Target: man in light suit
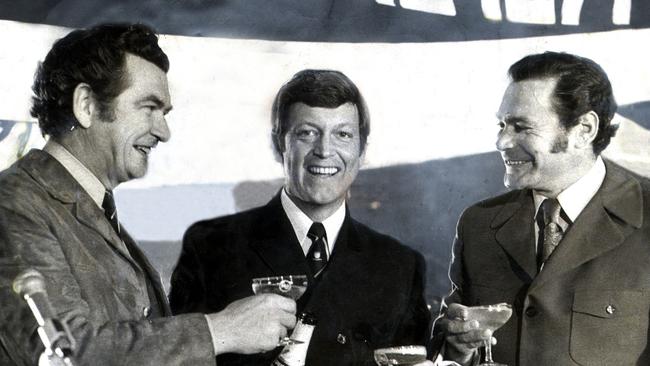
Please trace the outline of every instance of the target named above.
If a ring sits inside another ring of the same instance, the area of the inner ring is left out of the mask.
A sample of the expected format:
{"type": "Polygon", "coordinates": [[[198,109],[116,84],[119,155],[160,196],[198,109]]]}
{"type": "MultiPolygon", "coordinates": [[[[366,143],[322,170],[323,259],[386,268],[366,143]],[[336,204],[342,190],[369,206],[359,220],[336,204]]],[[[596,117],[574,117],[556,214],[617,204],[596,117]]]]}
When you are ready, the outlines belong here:
{"type": "Polygon", "coordinates": [[[499,130],[496,144],[505,164],[505,185],[513,191],[478,203],[465,211],[459,220],[450,271],[453,289],[437,328],[443,331],[445,356],[467,366],[478,359],[477,348],[492,335],[484,325],[468,317],[466,306],[485,305],[507,302],[513,306],[513,317],[493,335],[499,341],[493,349],[494,360],[511,365],[650,365],[650,352],[648,340],[650,301],[650,188],[648,181],[602,159],[600,154],[607,146],[616,129],[611,123],[616,107],[609,80],[600,66],[588,59],[564,53],[548,52],[527,56],[510,67],[509,74],[511,79],[498,112],[499,130]]]}
{"type": "MultiPolygon", "coordinates": [[[[251,283],[252,278],[279,275],[307,274],[310,287],[298,302],[298,312],[312,312],[318,320],[307,354],[306,365],[374,365],[373,349],[397,345],[425,344],[429,314],[423,296],[424,262],[422,256],[390,237],[378,233],[352,218],[345,203],[350,187],[358,173],[369,131],[369,122],[365,103],[356,86],[343,73],[326,70],[302,70],[280,89],[273,107],[273,144],[286,172],[284,188],[265,206],[233,215],[199,222],[188,229],[179,261],[173,275],[170,302],[174,313],[218,311],[234,301],[252,294],[251,283]]],[[[218,358],[218,365],[269,365],[277,351],[250,357],[227,355],[218,358]]]]}
{"type": "Polygon", "coordinates": [[[0,365],[35,365],[44,348],[37,335],[37,324],[25,302],[12,292],[12,280],[26,269],[34,269],[43,274],[54,315],[69,327],[76,344],[72,361],[77,365],[214,365],[215,354],[236,352],[251,353],[273,349],[295,322],[295,302],[276,295],[248,298],[232,304],[219,313],[172,316],[159,276],[133,240],[119,224],[111,192],[118,184],[145,175],[150,151],[161,141],[166,142],[171,136],[164,116],[172,109],[167,81],[168,59],[157,43],[157,37],[151,28],[140,25],[104,25],[85,30],[76,30],[56,42],[39,68],[34,83],[33,116],[38,118],[41,131],[50,137],[43,150],[33,150],[0,175],[0,328],[0,365]]]}

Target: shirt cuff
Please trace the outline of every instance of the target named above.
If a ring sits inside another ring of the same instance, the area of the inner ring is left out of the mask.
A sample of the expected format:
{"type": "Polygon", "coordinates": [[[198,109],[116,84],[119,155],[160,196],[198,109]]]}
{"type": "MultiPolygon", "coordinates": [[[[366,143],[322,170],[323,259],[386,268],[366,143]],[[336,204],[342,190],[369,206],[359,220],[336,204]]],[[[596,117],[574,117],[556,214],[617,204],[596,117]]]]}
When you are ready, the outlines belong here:
{"type": "Polygon", "coordinates": [[[206,315],[204,315],[204,317],[207,323],[211,338],[213,347],[213,351],[215,354],[216,356],[217,352],[217,348],[215,344],[215,339],[217,339],[217,335],[216,334],[217,330],[213,328],[213,326],[209,319],[209,318],[206,313],[206,315]]]}

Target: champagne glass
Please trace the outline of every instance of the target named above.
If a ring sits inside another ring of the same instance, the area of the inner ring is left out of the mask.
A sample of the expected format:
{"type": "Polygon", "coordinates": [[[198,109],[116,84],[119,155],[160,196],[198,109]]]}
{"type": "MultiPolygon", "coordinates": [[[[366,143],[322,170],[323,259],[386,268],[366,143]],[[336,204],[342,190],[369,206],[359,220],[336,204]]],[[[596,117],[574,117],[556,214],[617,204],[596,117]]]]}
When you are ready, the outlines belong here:
{"type": "Polygon", "coordinates": [[[413,345],[409,346],[404,346],[385,348],[378,349],[374,351],[374,358],[376,363],[380,366],[395,366],[393,365],[403,366],[414,365],[426,361],[427,352],[425,346],[418,346],[413,345]]]}
{"type": "Polygon", "coordinates": [[[254,294],[273,293],[296,300],[297,300],[303,295],[307,288],[308,282],[306,275],[285,275],[281,276],[277,276],[258,278],[252,278],[252,289],[254,294]]]}
{"type": "MultiPolygon", "coordinates": [[[[467,320],[474,320],[478,321],[480,326],[489,329],[492,333],[501,327],[508,321],[512,314],[512,306],[506,303],[500,303],[498,304],[492,305],[468,307],[467,312],[467,320]]],[[[492,358],[491,339],[484,341],[485,351],[485,361],[478,366],[508,366],[504,364],[494,362],[492,358]]]]}
{"type": "MultiPolygon", "coordinates": [[[[252,278],[252,289],[255,295],[267,293],[272,293],[293,299],[295,301],[299,299],[307,289],[308,281],[306,275],[283,275],[281,276],[276,276],[256,278],[252,278]]],[[[283,346],[303,343],[302,341],[294,340],[288,337],[281,337],[277,346],[283,346]]]]}

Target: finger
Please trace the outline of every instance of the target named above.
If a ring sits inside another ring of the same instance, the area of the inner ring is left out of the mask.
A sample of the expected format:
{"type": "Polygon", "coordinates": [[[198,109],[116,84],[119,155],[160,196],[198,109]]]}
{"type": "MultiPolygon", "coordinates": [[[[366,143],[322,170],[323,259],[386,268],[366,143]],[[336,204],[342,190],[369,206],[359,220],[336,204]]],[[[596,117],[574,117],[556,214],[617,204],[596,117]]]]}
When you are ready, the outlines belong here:
{"type": "Polygon", "coordinates": [[[283,338],[287,336],[288,334],[287,328],[283,326],[279,326],[278,329],[277,334],[278,338],[283,338]]]}
{"type": "Polygon", "coordinates": [[[466,306],[460,304],[454,303],[453,303],[449,305],[447,309],[446,316],[449,319],[458,319],[463,320],[467,319],[468,315],[468,311],[466,306]]]}
{"type": "Polygon", "coordinates": [[[269,296],[269,300],[273,306],[289,313],[296,314],[296,302],[292,299],[275,294],[266,294],[269,296]]]}
{"type": "Polygon", "coordinates": [[[283,312],[279,314],[278,319],[279,324],[284,328],[292,329],[295,327],[296,323],[296,317],[292,314],[285,312],[283,312]]]}
{"type": "Polygon", "coordinates": [[[455,334],[461,334],[481,329],[478,321],[474,320],[469,321],[453,320],[449,320],[446,325],[446,329],[448,333],[455,334]]]}
{"type": "Polygon", "coordinates": [[[280,303],[279,305],[282,310],[291,314],[296,314],[297,310],[297,306],[296,302],[292,299],[286,298],[282,298],[280,303]]]}
{"type": "Polygon", "coordinates": [[[469,332],[457,334],[451,334],[447,336],[448,341],[455,343],[463,344],[467,345],[468,344],[481,344],[485,341],[489,340],[491,338],[491,334],[489,331],[481,330],[474,330],[469,332]]]}
{"type": "Polygon", "coordinates": [[[483,340],[477,339],[472,340],[468,339],[464,339],[461,337],[447,337],[446,340],[447,344],[451,345],[455,348],[465,353],[470,353],[479,348],[485,345],[483,340]]]}

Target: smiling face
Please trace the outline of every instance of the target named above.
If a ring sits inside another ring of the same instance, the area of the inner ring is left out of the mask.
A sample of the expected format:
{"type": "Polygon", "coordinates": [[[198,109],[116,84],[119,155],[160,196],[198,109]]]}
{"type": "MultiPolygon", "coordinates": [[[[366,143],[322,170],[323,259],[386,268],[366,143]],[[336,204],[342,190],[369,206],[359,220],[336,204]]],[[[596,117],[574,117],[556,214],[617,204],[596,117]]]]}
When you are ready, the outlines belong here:
{"type": "Polygon", "coordinates": [[[347,103],[335,108],[312,107],[300,102],[290,106],[288,116],[288,130],[284,137],[284,149],[282,156],[285,175],[285,189],[296,204],[309,214],[305,207],[310,207],[331,213],[344,202],[348,191],[358,173],[361,157],[358,110],[354,104],[347,103]]]}
{"type": "Polygon", "coordinates": [[[502,156],[505,166],[504,184],[509,188],[516,189],[531,188],[549,196],[554,197],[578,179],[583,172],[582,155],[574,149],[575,132],[564,129],[558,116],[552,106],[553,96],[556,80],[547,78],[526,80],[511,83],[505,93],[497,115],[500,129],[496,145],[502,156]]]}
{"type": "Polygon", "coordinates": [[[91,128],[95,147],[92,155],[101,161],[93,165],[101,167],[111,188],[123,182],[144,176],[147,170],[149,154],[159,141],[168,141],[170,134],[164,115],[171,109],[170,95],[165,72],[152,63],[144,59],[127,53],[125,61],[126,76],[128,81],[128,87],[119,94],[112,102],[112,117],[110,121],[101,120],[98,114],[91,128]]]}

